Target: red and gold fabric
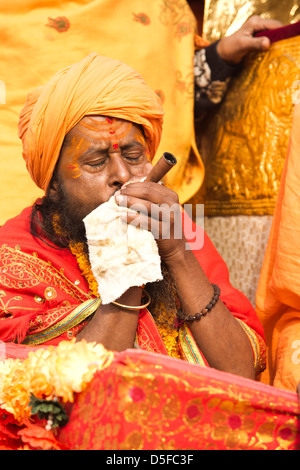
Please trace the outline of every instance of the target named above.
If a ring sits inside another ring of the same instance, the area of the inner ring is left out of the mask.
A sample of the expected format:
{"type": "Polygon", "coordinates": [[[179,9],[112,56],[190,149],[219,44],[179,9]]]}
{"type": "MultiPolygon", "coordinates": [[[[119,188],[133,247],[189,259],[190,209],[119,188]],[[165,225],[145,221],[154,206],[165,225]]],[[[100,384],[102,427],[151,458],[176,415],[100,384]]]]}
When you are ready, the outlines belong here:
{"type": "Polygon", "coordinates": [[[60,432],[58,438],[61,444],[75,449],[132,450],[177,450],[181,449],[222,450],[283,450],[299,448],[298,409],[296,393],[287,392],[252,381],[211,369],[193,365],[174,359],[149,353],[131,350],[117,355],[109,367],[95,375],[92,385],[75,398],[70,421],[60,432]]]}
{"type": "MultiPolygon", "coordinates": [[[[294,394],[281,395],[262,384],[219,372],[209,367],[186,325],[182,325],[170,342],[167,334],[157,327],[149,311],[141,310],[137,335],[138,348],[115,353],[93,343],[76,342],[74,337],[100,303],[81,272],[75,256],[68,250],[49,246],[30,234],[29,225],[30,207],[8,222],[0,229],[0,281],[1,285],[0,360],[0,447],[7,449],[144,449],[220,449],[229,448],[278,449],[297,448],[298,434],[296,423],[297,401],[294,394]],[[65,427],[51,428],[48,419],[31,415],[30,400],[34,396],[46,406],[52,405],[54,399],[67,410],[68,422],[65,427]]],[[[222,300],[244,328],[252,345],[256,371],[264,369],[264,342],[262,328],[249,301],[230,285],[228,271],[206,234],[183,212],[183,224],[190,248],[200,232],[203,237],[203,247],[193,251],[209,279],[220,286],[222,300]]]]}
{"type": "MultiPolygon", "coordinates": [[[[84,327],[88,318],[99,307],[101,300],[94,295],[80,269],[76,258],[69,249],[61,249],[46,244],[38,238],[31,235],[29,228],[29,220],[31,208],[27,208],[17,217],[7,222],[0,230],[0,340],[4,342],[16,342],[30,345],[51,344],[57,345],[61,340],[70,340],[84,327]]],[[[187,214],[183,211],[183,225],[190,247],[197,236],[199,242],[203,241],[202,249],[192,249],[195,255],[209,279],[221,288],[221,299],[234,316],[238,319],[248,337],[253,349],[253,355],[257,373],[264,368],[264,333],[254,310],[245,296],[231,286],[228,271],[224,262],[203,230],[194,224],[187,214]]],[[[140,348],[183,359],[197,364],[206,365],[206,362],[196,344],[189,329],[184,325],[172,332],[159,330],[148,309],[140,311],[140,317],[137,338],[140,348]]]]}
{"type": "MultiPolygon", "coordinates": [[[[44,450],[154,450],[158,451],[173,450],[184,458],[184,453],[180,454],[179,450],[186,450],[194,458],[193,450],[300,450],[300,436],[298,422],[298,402],[296,394],[247,379],[158,354],[132,349],[119,353],[114,353],[98,349],[91,343],[77,342],[63,342],[52,350],[48,348],[18,346],[25,356],[21,362],[15,359],[10,362],[0,363],[0,375],[6,386],[4,392],[0,389],[0,397],[2,402],[0,418],[0,449],[44,450]],[[30,416],[30,408],[26,407],[26,401],[30,392],[40,397],[53,399],[53,392],[64,403],[69,419],[64,427],[48,429],[46,420],[30,416]],[[27,359],[23,349],[30,351],[27,359]]],[[[7,356],[15,356],[16,345],[11,343],[7,345],[7,356]]]]}

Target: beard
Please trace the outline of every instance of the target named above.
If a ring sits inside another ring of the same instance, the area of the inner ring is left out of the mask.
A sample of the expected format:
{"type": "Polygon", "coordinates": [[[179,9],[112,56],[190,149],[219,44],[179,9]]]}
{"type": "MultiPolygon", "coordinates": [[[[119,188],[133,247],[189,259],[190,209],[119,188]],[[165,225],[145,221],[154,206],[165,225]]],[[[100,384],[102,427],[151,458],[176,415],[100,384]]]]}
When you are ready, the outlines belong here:
{"type": "Polygon", "coordinates": [[[55,202],[56,209],[55,210],[58,216],[60,225],[62,229],[63,235],[69,245],[70,241],[75,242],[80,242],[85,244],[83,245],[87,245],[85,225],[84,224],[83,219],[85,216],[81,212],[79,207],[76,207],[70,197],[65,190],[63,183],[58,179],[57,188],[57,202],[55,202]]]}
{"type": "Polygon", "coordinates": [[[51,185],[44,196],[41,200],[36,201],[32,208],[30,224],[30,228],[32,235],[40,239],[47,245],[59,248],[67,248],[71,242],[82,242],[86,252],[87,248],[86,233],[82,214],[79,207],[76,208],[70,197],[65,190],[63,183],[57,178],[55,179],[56,191],[55,198],[51,194],[51,185]]]}

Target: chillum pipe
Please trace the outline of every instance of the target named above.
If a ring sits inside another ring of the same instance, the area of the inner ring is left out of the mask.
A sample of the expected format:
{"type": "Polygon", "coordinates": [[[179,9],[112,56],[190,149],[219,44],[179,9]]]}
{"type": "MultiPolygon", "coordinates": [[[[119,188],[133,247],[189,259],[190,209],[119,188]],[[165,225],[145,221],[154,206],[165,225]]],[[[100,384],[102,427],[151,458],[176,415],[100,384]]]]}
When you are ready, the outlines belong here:
{"type": "Polygon", "coordinates": [[[171,170],[173,166],[177,163],[177,161],[173,154],[172,154],[168,152],[164,152],[162,156],[154,166],[144,181],[149,182],[153,182],[157,183],[165,176],[167,172],[171,170]]]}

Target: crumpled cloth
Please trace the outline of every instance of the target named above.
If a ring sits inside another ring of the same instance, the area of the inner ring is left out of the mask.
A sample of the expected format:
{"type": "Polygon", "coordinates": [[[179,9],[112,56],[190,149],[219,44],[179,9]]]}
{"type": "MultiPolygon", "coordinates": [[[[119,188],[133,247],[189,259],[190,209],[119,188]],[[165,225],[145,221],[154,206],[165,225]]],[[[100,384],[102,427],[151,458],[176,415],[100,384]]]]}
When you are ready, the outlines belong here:
{"type": "Polygon", "coordinates": [[[162,279],[161,262],[156,242],[152,233],[136,226],[122,221],[119,215],[131,209],[118,206],[115,201],[115,197],[113,195],[108,202],[102,204],[84,218],[91,268],[98,285],[98,291],[103,304],[107,304],[118,299],[129,287],[140,286],[149,282],[154,282],[162,279]]]}

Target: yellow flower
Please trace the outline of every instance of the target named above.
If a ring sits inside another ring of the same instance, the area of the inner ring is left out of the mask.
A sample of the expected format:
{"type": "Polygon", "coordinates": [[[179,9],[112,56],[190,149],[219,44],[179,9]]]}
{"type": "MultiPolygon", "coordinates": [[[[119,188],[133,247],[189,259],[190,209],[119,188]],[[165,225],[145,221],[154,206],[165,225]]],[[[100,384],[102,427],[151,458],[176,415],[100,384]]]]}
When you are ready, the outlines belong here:
{"type": "Polygon", "coordinates": [[[20,422],[30,415],[29,403],[31,394],[39,398],[51,400],[56,397],[65,401],[73,401],[75,393],[83,391],[93,378],[96,371],[101,370],[110,365],[114,356],[113,352],[108,352],[101,344],[88,343],[83,340],[76,343],[74,338],[72,341],[63,341],[56,347],[41,348],[29,353],[28,358],[23,361],[10,359],[0,363],[0,408],[12,414],[20,422]]]}
{"type": "Polygon", "coordinates": [[[24,391],[22,385],[21,388],[18,380],[19,372],[21,369],[22,364],[20,360],[7,359],[7,360],[0,363],[0,403],[1,409],[14,414],[14,409],[17,408],[18,409],[23,407],[26,402],[27,398],[26,390],[24,395],[24,391]]]}
{"type": "Polygon", "coordinates": [[[75,339],[71,341],[64,341],[59,344],[49,363],[49,369],[50,379],[57,396],[62,398],[64,402],[68,401],[72,402],[74,398],[74,392],[78,393],[83,391],[93,378],[96,371],[108,366],[111,362],[113,358],[113,353],[107,351],[102,345],[91,343],[87,343],[85,340],[75,343],[75,339]]]}

